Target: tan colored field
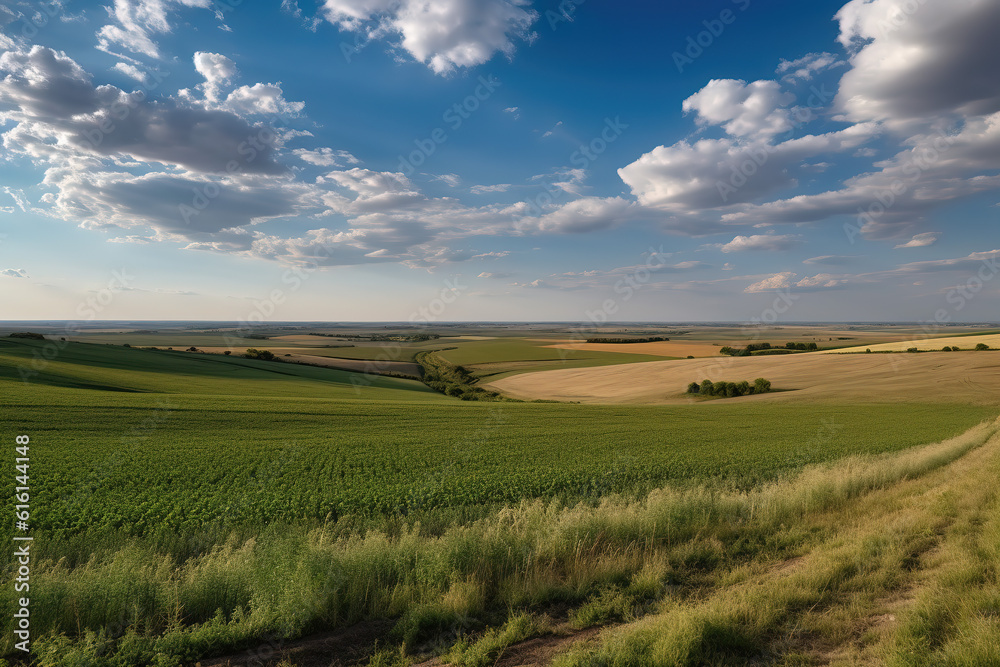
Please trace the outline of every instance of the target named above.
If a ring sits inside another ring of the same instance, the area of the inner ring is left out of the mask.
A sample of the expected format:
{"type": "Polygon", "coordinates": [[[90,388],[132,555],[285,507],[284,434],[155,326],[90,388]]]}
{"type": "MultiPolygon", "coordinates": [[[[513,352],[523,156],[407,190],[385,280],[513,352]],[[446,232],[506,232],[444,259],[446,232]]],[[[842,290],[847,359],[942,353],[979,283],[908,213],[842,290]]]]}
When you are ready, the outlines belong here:
{"type": "Polygon", "coordinates": [[[865,352],[866,349],[870,349],[874,352],[884,352],[888,351],[903,352],[910,348],[914,347],[922,351],[939,351],[945,346],[957,346],[964,350],[973,350],[977,343],[985,343],[992,348],[1000,347],[1000,334],[985,334],[987,335],[930,338],[906,340],[895,342],[847,348],[824,352],[829,353],[865,352]]]}
{"type": "Polygon", "coordinates": [[[719,355],[720,346],[708,342],[668,341],[661,342],[617,344],[613,343],[600,343],[568,342],[545,346],[546,347],[584,351],[622,353],[643,354],[659,356],[685,358],[689,356],[702,357],[719,355]]]}
{"type": "Polygon", "coordinates": [[[685,403],[694,400],[683,393],[689,383],[706,379],[735,382],[763,377],[770,379],[775,390],[796,390],[712,401],[725,402],[841,400],[853,402],[918,401],[945,400],[994,405],[1000,404],[1000,352],[932,353],[919,354],[876,354],[840,355],[809,353],[792,355],[663,361],[580,369],[565,369],[524,374],[505,378],[486,385],[515,398],[572,401],[587,403],[685,403]]]}

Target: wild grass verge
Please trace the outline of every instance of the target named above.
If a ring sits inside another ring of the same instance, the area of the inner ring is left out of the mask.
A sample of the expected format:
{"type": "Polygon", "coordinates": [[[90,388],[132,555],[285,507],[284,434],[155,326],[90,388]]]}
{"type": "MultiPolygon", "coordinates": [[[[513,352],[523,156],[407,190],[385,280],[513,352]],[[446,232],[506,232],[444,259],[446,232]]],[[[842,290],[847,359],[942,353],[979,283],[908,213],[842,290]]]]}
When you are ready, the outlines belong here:
{"type": "MultiPolygon", "coordinates": [[[[510,614],[506,630],[488,631],[481,640],[501,644],[517,634],[516,614],[561,605],[574,608],[577,625],[628,619],[638,603],[683,595],[686,588],[697,586],[707,572],[758,558],[781,557],[810,537],[796,528],[809,514],[838,508],[867,493],[935,470],[987,442],[998,426],[988,422],[948,441],[890,455],[850,458],[834,464],[809,468],[795,478],[743,492],[708,487],[656,490],[639,502],[611,495],[595,506],[532,501],[505,508],[483,519],[428,537],[416,524],[391,537],[381,532],[342,536],[332,527],[272,529],[253,539],[234,537],[197,557],[180,562],[135,539],[72,567],[60,559],[35,563],[32,586],[34,645],[40,665],[186,664],[209,654],[250,646],[266,635],[288,640],[310,633],[373,619],[399,619],[395,636],[405,653],[421,652],[443,634],[494,626],[510,614]],[[616,591],[624,591],[627,601],[616,601],[616,591]]],[[[10,586],[1,597],[4,613],[14,605],[10,586]]]]}

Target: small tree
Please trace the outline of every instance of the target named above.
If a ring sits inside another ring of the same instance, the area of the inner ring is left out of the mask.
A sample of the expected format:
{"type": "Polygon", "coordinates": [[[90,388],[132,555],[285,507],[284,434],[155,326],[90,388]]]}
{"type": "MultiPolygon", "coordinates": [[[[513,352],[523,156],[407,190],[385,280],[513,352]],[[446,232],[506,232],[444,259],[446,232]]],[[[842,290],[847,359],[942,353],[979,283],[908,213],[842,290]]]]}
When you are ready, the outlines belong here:
{"type": "Polygon", "coordinates": [[[224,350],[224,355],[229,356],[227,355],[231,355],[231,350],[226,350],[225,352],[224,350]]]}
{"type": "Polygon", "coordinates": [[[754,388],[746,381],[742,381],[737,384],[737,395],[743,396],[744,395],[749,395],[754,393],[754,388]]]}
{"type": "Polygon", "coordinates": [[[978,343],[975,347],[976,352],[977,351],[983,351],[988,350],[990,349],[989,345],[988,345],[984,343],[978,343]]]}
{"type": "Polygon", "coordinates": [[[720,381],[713,384],[713,389],[712,394],[718,396],[725,396],[727,391],[727,382],[720,381]]]}
{"type": "Polygon", "coordinates": [[[714,387],[713,382],[707,379],[702,382],[701,387],[701,394],[710,396],[714,394],[714,387]]]}
{"type": "Polygon", "coordinates": [[[814,342],[810,342],[809,344],[808,342],[807,349],[813,351],[814,351],[818,349],[818,345],[814,342]]]}
{"type": "Polygon", "coordinates": [[[942,351],[950,352],[953,349],[949,346],[946,346],[942,348],[942,351]]]}
{"type": "Polygon", "coordinates": [[[771,383],[769,380],[762,378],[757,378],[754,382],[754,389],[755,393],[768,393],[771,389],[771,383]]]}
{"type": "Polygon", "coordinates": [[[697,382],[693,382],[688,385],[687,393],[694,394],[698,394],[700,390],[700,386],[697,382]]]}

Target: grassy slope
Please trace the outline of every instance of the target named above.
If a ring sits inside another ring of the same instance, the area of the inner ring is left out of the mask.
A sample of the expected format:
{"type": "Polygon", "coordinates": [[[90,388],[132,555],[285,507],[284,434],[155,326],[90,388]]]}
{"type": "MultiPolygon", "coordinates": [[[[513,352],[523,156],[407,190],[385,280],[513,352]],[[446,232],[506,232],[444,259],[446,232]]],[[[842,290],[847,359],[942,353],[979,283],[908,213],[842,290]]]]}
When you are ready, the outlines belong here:
{"type": "MultiPolygon", "coordinates": [[[[956,433],[987,415],[990,409],[962,406],[810,406],[808,413],[790,406],[652,408],[537,404],[467,404],[432,394],[416,383],[377,377],[372,387],[354,387],[349,373],[227,358],[73,344],[42,369],[36,385],[17,381],[17,366],[31,359],[36,342],[0,342],[0,418],[13,429],[32,435],[33,498],[40,551],[38,598],[52,608],[34,620],[36,633],[57,628],[74,636],[80,628],[108,626],[120,615],[136,614],[155,633],[166,632],[171,610],[183,609],[184,626],[204,624],[200,630],[172,630],[178,651],[202,652],[275,630],[292,635],[376,615],[404,616],[402,627],[424,614],[451,613],[434,606],[455,576],[449,569],[465,548],[482,542],[462,536],[463,515],[447,506],[559,494],[576,498],[640,489],[669,480],[726,477],[749,484],[816,461],[828,461],[850,453],[892,451],[956,433]],[[376,511],[402,511],[453,537],[450,557],[435,543],[347,537],[366,515],[376,511]],[[210,622],[217,609],[250,614],[222,625],[210,622]],[[330,516],[341,517],[318,537],[307,528],[330,516]],[[336,553],[341,574],[331,580],[323,562],[336,553]],[[419,548],[427,565],[416,569],[409,548],[419,548]],[[379,561],[383,548],[404,550],[379,561]],[[135,609],[135,596],[146,596],[148,606],[135,609]],[[196,641],[198,632],[222,634],[196,641]]],[[[587,584],[553,581],[553,592],[583,603],[609,575],[594,571],[587,584]]],[[[494,604],[474,592],[457,590],[447,603],[487,617],[494,604]]],[[[502,539],[477,567],[490,582],[491,557],[509,549],[502,539]]],[[[76,649],[50,637],[42,642],[58,655],[76,649]]],[[[512,580],[511,603],[535,595],[512,580]]],[[[11,605],[6,586],[0,609],[11,605]]]]}

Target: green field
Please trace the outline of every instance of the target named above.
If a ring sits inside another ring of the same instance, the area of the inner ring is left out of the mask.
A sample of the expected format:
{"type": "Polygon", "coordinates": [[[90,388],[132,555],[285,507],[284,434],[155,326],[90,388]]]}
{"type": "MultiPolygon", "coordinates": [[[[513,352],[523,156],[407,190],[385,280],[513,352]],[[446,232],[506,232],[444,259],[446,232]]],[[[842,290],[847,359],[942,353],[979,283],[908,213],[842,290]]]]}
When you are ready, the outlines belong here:
{"type": "MultiPolygon", "coordinates": [[[[378,530],[389,536],[452,534],[475,520],[490,521],[500,507],[535,498],[592,504],[609,495],[637,499],[655,487],[746,489],[790,475],[804,466],[849,455],[894,452],[957,434],[993,414],[990,408],[955,405],[823,405],[800,409],[793,405],[599,406],[541,403],[468,403],[434,393],[421,383],[276,362],[74,343],[54,351],[55,343],[0,339],[0,414],[12,442],[14,433],[31,436],[31,485],[36,555],[34,596],[53,607],[34,618],[39,645],[58,653],[137,650],[147,660],[158,651],[191,659],[277,631],[291,637],[373,617],[401,618],[401,628],[413,621],[406,610],[443,585],[436,575],[426,582],[400,562],[392,567],[410,594],[379,578],[396,603],[337,598],[345,608],[300,600],[262,573],[282,553],[300,569],[314,539],[329,540],[346,559],[378,530]],[[86,635],[105,627],[116,613],[132,619],[134,645],[86,635]],[[130,606],[136,595],[150,596],[146,606],[130,606]],[[137,583],[122,575],[138,567],[137,583]]],[[[470,341],[452,357],[461,362],[542,357],[521,341],[470,341]]],[[[0,609],[9,620],[14,593],[5,586],[0,609]]],[[[3,480],[3,494],[12,497],[13,477],[3,480]]],[[[11,633],[6,632],[2,651],[10,651],[11,633]]]]}
{"type": "Polygon", "coordinates": [[[665,361],[668,357],[629,353],[624,345],[622,352],[601,352],[561,349],[550,347],[556,341],[529,340],[518,338],[501,338],[481,341],[464,341],[454,349],[441,352],[441,356],[451,363],[468,367],[474,374],[488,381],[495,381],[513,374],[561,368],[578,368],[650,361],[665,361]]]}

